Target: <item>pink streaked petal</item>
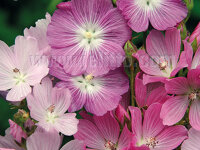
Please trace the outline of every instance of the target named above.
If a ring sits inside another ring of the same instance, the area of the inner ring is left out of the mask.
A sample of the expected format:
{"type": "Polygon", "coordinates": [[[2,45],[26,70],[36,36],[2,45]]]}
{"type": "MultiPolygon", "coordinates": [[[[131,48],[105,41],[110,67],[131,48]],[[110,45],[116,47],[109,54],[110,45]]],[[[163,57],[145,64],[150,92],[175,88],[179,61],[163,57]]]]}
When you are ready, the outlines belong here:
{"type": "Polygon", "coordinates": [[[195,54],[192,62],[191,69],[195,69],[195,68],[199,67],[200,63],[200,45],[199,48],[197,50],[195,54]]]}
{"type": "Polygon", "coordinates": [[[84,142],[79,140],[73,140],[69,142],[63,146],[60,150],[86,150],[86,148],[84,142]]]}
{"type": "Polygon", "coordinates": [[[143,126],[143,135],[144,139],[146,138],[155,137],[158,133],[164,129],[164,126],[161,119],[160,118],[160,113],[162,105],[158,103],[155,103],[148,107],[148,108],[145,113],[144,117],[143,126]]]}
{"type": "Polygon", "coordinates": [[[147,86],[143,84],[143,80],[139,78],[141,77],[139,76],[141,76],[144,74],[140,72],[136,75],[135,82],[135,91],[136,101],[139,107],[144,107],[146,103],[147,93],[147,86]]]}
{"type": "Polygon", "coordinates": [[[71,2],[62,2],[57,5],[55,6],[59,9],[69,9],[70,11],[71,7],[71,2]]]}
{"type": "Polygon", "coordinates": [[[74,135],[77,131],[78,130],[77,126],[79,121],[78,120],[77,118],[76,120],[76,113],[67,113],[63,115],[56,119],[55,123],[55,127],[57,131],[59,131],[65,135],[69,136],[74,135]]]}
{"type": "Polygon", "coordinates": [[[105,140],[104,138],[96,126],[91,122],[87,120],[80,119],[79,121],[78,128],[78,132],[74,135],[75,139],[82,140],[83,140],[85,144],[89,147],[97,149],[105,149],[104,143],[105,145],[105,140]]]}
{"type": "Polygon", "coordinates": [[[61,115],[65,113],[68,109],[71,103],[71,94],[69,90],[69,89],[64,88],[60,88],[54,87],[52,90],[52,102],[55,106],[55,110],[54,111],[59,114],[61,115]]]}
{"type": "Polygon", "coordinates": [[[32,86],[36,85],[34,84],[39,84],[41,82],[42,78],[43,78],[48,74],[49,70],[48,66],[45,64],[39,64],[37,65],[36,63],[36,65],[29,68],[27,72],[27,82],[32,86]]]}
{"type": "Polygon", "coordinates": [[[126,110],[127,110],[129,105],[130,105],[130,89],[129,91],[122,95],[122,98],[119,104],[126,110]]]}
{"type": "Polygon", "coordinates": [[[163,82],[163,83],[168,79],[166,77],[156,76],[152,76],[145,74],[143,74],[143,84],[145,84],[145,85],[149,83],[155,84],[155,82],[163,82]]]}
{"type": "Polygon", "coordinates": [[[18,61],[18,69],[24,71],[26,71],[32,64],[33,66],[33,61],[36,62],[38,62],[32,59],[34,59],[39,56],[37,56],[37,55],[39,51],[38,43],[36,39],[32,37],[24,38],[26,37],[18,36],[15,41],[14,51],[17,58],[19,58],[18,61]]]}
{"type": "Polygon", "coordinates": [[[21,141],[23,137],[25,140],[27,137],[26,133],[24,132],[20,126],[10,119],[9,118],[10,129],[10,133],[17,142],[19,143],[23,142],[21,141]]]}
{"type": "Polygon", "coordinates": [[[146,31],[148,27],[149,23],[148,16],[147,12],[143,9],[135,4],[136,2],[135,1],[123,0],[122,2],[122,0],[117,3],[118,4],[118,8],[122,9],[123,14],[125,17],[125,18],[129,20],[128,23],[128,24],[134,31],[139,32],[146,31]]]}
{"type": "Polygon", "coordinates": [[[198,89],[200,86],[200,69],[191,69],[193,70],[189,70],[188,75],[187,74],[188,81],[190,85],[193,89],[198,89]]]}
{"type": "Polygon", "coordinates": [[[196,37],[198,46],[200,43],[200,21],[191,35],[189,39],[189,40],[191,44],[195,39],[196,37]]]}
{"type": "Polygon", "coordinates": [[[117,108],[115,110],[115,114],[117,118],[120,122],[122,125],[124,122],[124,117],[125,117],[130,120],[130,118],[127,112],[124,108],[124,107],[119,104],[117,108]]]}
{"type": "Polygon", "coordinates": [[[62,88],[66,88],[70,89],[71,93],[71,98],[72,98],[70,107],[69,107],[68,111],[70,112],[74,112],[81,109],[85,104],[87,99],[86,97],[88,96],[85,94],[81,94],[83,93],[79,90],[81,89],[76,88],[71,82],[60,82],[56,84],[57,87],[62,88]]]}
{"type": "Polygon", "coordinates": [[[79,112],[80,116],[84,119],[88,120],[93,123],[94,123],[94,121],[93,116],[88,114],[86,111],[83,110],[79,112]]]}
{"type": "Polygon", "coordinates": [[[198,131],[193,128],[191,128],[188,133],[189,138],[184,141],[181,147],[181,150],[199,150],[200,148],[200,143],[199,145],[200,137],[200,131],[198,131]]]}
{"type": "Polygon", "coordinates": [[[20,101],[24,99],[26,97],[31,93],[31,88],[29,84],[25,83],[20,83],[16,85],[8,92],[8,93],[6,97],[7,100],[10,101],[20,101]]]}
{"type": "Polygon", "coordinates": [[[161,86],[162,87],[155,88],[157,89],[152,90],[147,99],[146,105],[149,106],[154,103],[159,103],[163,104],[169,97],[166,92],[165,88],[161,86]]]}
{"type": "Polygon", "coordinates": [[[161,5],[160,7],[156,8],[150,12],[149,18],[152,25],[155,29],[160,30],[166,30],[167,28],[175,26],[175,25],[183,20],[187,15],[187,8],[185,4],[180,0],[176,0],[172,1],[162,1],[160,5],[161,5]]]}
{"type": "Polygon", "coordinates": [[[191,107],[190,106],[189,118],[191,126],[195,129],[199,131],[200,131],[200,100],[198,100],[200,99],[193,101],[191,107]]]}
{"type": "Polygon", "coordinates": [[[27,140],[27,149],[30,150],[40,150],[38,149],[45,150],[58,150],[60,146],[61,142],[61,138],[58,133],[50,132],[43,132],[37,131],[31,135],[27,140]]]}
{"type": "Polygon", "coordinates": [[[158,64],[156,64],[144,50],[140,50],[135,54],[132,55],[136,58],[137,58],[138,62],[139,60],[139,65],[142,70],[143,71],[148,74],[150,75],[161,76],[162,76],[162,73],[160,69],[158,64]]]}
{"type": "Polygon", "coordinates": [[[185,40],[183,40],[184,48],[185,54],[184,52],[188,66],[189,69],[191,69],[193,54],[193,49],[190,43],[189,43],[185,40]]]}
{"type": "Polygon", "coordinates": [[[186,96],[176,96],[174,97],[173,97],[167,100],[163,105],[161,111],[160,116],[163,120],[163,124],[166,125],[173,125],[182,119],[188,107],[189,103],[188,97],[186,96]]]}
{"type": "Polygon", "coordinates": [[[171,29],[166,31],[165,34],[165,39],[167,50],[168,55],[171,61],[169,62],[173,63],[171,65],[173,70],[176,67],[178,60],[180,52],[181,45],[181,41],[180,30],[175,29],[177,28],[173,28],[171,29]]]}
{"type": "Polygon", "coordinates": [[[187,78],[183,77],[176,77],[178,78],[174,78],[168,81],[166,81],[165,88],[168,94],[180,94],[178,95],[183,94],[187,94],[190,89],[190,86],[188,81],[187,78]]]}
{"type": "Polygon", "coordinates": [[[163,130],[155,139],[159,141],[157,145],[156,144],[156,149],[159,150],[171,150],[177,148],[183,141],[183,140],[187,138],[187,130],[184,126],[178,125],[176,126],[168,127],[163,130]]]}
{"type": "Polygon", "coordinates": [[[170,77],[174,77],[180,70],[186,67],[188,67],[187,58],[186,60],[186,55],[187,55],[185,51],[183,51],[180,56],[180,58],[178,63],[176,67],[177,68],[173,68],[175,69],[171,72],[170,77]]]}
{"type": "Polygon", "coordinates": [[[133,133],[136,137],[137,141],[140,141],[142,138],[143,131],[142,130],[142,115],[140,109],[136,107],[129,106],[130,114],[131,112],[132,126],[132,131],[133,133]]]}
{"type": "Polygon", "coordinates": [[[114,143],[117,143],[120,131],[120,128],[118,123],[117,120],[114,119],[109,113],[109,112],[107,113],[103,116],[94,116],[94,121],[97,127],[102,134],[105,139],[110,141],[114,143]]]}
{"type": "Polygon", "coordinates": [[[131,143],[133,135],[129,130],[127,127],[127,125],[125,125],[123,129],[121,134],[120,135],[118,143],[118,149],[120,150],[126,147],[128,146],[126,145],[129,145],[131,143]]]}
{"type": "Polygon", "coordinates": [[[130,29],[127,25],[125,20],[118,9],[115,8],[115,9],[110,10],[101,20],[99,24],[103,28],[104,32],[104,39],[107,41],[111,41],[115,43],[117,43],[121,46],[124,46],[124,44],[127,40],[131,39],[131,35],[132,33],[130,29]],[[114,37],[116,38],[113,38],[114,37]]]}

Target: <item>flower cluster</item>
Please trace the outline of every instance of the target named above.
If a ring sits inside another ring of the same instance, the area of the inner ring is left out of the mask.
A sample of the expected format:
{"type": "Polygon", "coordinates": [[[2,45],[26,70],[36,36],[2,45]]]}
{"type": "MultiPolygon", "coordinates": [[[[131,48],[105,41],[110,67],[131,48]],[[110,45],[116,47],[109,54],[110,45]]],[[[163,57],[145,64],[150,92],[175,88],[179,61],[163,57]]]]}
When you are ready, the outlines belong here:
{"type": "Polygon", "coordinates": [[[0,150],[84,150],[88,149],[101,150],[169,150],[177,149],[190,150],[199,150],[200,132],[200,22],[191,35],[186,31],[182,29],[186,22],[188,12],[186,4],[180,0],[118,0],[113,5],[112,0],[71,0],[57,5],[57,9],[52,16],[47,13],[46,18],[37,21],[35,27],[25,28],[23,36],[16,37],[15,44],[10,47],[0,40],[0,90],[4,93],[5,97],[17,111],[9,121],[10,126],[6,131],[6,136],[0,136],[0,150]],[[141,47],[132,43],[132,31],[144,33],[144,42],[141,47]],[[73,136],[74,140],[64,144],[63,137],[73,136]]]}

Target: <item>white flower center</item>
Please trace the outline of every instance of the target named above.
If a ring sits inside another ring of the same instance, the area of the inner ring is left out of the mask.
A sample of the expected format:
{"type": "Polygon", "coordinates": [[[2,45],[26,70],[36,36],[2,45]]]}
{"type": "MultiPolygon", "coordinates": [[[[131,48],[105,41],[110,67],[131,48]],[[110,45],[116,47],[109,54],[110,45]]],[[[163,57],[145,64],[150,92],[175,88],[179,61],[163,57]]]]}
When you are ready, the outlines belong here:
{"type": "Polygon", "coordinates": [[[168,65],[168,61],[164,60],[160,60],[159,66],[160,70],[165,70],[166,69],[168,65]]]}
{"type": "Polygon", "coordinates": [[[92,76],[92,74],[88,74],[90,75],[86,75],[86,76],[84,75],[76,77],[74,77],[73,76],[72,81],[76,88],[77,87],[79,90],[80,88],[80,91],[84,93],[91,94],[98,92],[102,88],[103,82],[97,78],[92,76]]]}
{"type": "Polygon", "coordinates": [[[46,117],[46,122],[53,124],[55,123],[56,119],[57,117],[58,119],[58,117],[54,111],[55,109],[55,105],[51,105],[47,110],[46,117]]]}
{"type": "Polygon", "coordinates": [[[98,25],[90,23],[89,23],[85,25],[83,25],[76,31],[77,35],[76,40],[78,44],[79,42],[79,47],[81,47],[85,49],[86,50],[93,50],[99,47],[99,46],[103,41],[103,32],[98,25]]]}
{"type": "Polygon", "coordinates": [[[116,150],[116,146],[113,142],[109,141],[108,141],[103,145],[105,146],[105,150],[116,150]]]}
{"type": "Polygon", "coordinates": [[[26,75],[22,73],[21,73],[19,69],[15,68],[14,70],[13,68],[14,75],[14,79],[16,83],[16,85],[20,84],[21,83],[25,83],[26,81],[25,82],[26,78],[26,75]]]}
{"type": "Polygon", "coordinates": [[[135,3],[137,5],[146,11],[153,10],[158,7],[162,5],[161,4],[163,0],[136,0],[135,3]]]}
{"type": "Polygon", "coordinates": [[[200,95],[199,91],[197,90],[192,91],[188,96],[188,99],[192,101],[197,99],[200,95]]]}

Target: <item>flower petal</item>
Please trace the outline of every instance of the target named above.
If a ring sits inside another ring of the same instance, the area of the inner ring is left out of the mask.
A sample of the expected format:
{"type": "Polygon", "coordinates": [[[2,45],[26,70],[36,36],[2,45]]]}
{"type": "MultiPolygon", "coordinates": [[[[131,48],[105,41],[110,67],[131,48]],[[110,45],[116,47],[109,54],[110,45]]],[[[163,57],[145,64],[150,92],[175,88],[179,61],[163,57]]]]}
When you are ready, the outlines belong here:
{"type": "Polygon", "coordinates": [[[69,142],[63,146],[60,150],[86,150],[86,148],[84,142],[79,140],[73,140],[69,142]]]}
{"type": "Polygon", "coordinates": [[[191,69],[195,69],[195,68],[199,67],[200,63],[200,45],[196,52],[191,65],[191,69]]]}
{"type": "Polygon", "coordinates": [[[166,125],[173,125],[182,119],[188,107],[189,103],[188,97],[186,96],[176,96],[174,97],[173,97],[167,100],[163,105],[161,111],[160,116],[163,120],[163,124],[166,125]]]}
{"type": "Polygon", "coordinates": [[[200,100],[199,99],[194,101],[193,100],[191,107],[190,106],[189,118],[191,126],[195,129],[200,131],[200,100]]]}

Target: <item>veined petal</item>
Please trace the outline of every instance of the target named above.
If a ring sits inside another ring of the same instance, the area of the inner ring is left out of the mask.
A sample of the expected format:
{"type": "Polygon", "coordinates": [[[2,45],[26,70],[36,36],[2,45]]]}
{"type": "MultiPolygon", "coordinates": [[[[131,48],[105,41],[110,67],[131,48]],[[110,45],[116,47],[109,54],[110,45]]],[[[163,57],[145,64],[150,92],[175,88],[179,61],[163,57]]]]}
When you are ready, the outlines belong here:
{"type": "Polygon", "coordinates": [[[200,63],[200,45],[196,52],[191,65],[191,69],[195,69],[195,68],[199,67],[200,63]]]}
{"type": "Polygon", "coordinates": [[[189,103],[188,97],[186,96],[176,96],[174,97],[173,97],[167,100],[163,105],[161,111],[160,116],[163,120],[163,124],[166,125],[173,125],[182,119],[188,107],[189,103]]]}
{"type": "Polygon", "coordinates": [[[192,69],[191,71],[190,69],[187,75],[188,81],[191,87],[191,88],[195,89],[199,89],[200,85],[200,69],[192,69]]]}
{"type": "Polygon", "coordinates": [[[194,101],[193,100],[191,107],[190,106],[189,118],[191,126],[195,129],[199,131],[200,131],[200,103],[199,99],[194,101]]]}
{"type": "Polygon", "coordinates": [[[60,150],[86,150],[86,148],[84,142],[79,140],[73,140],[69,142],[63,146],[60,150]]]}

